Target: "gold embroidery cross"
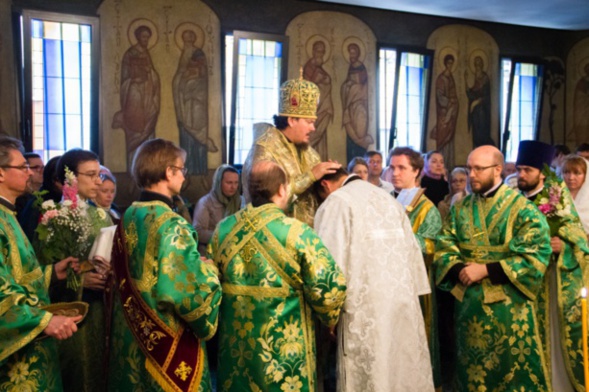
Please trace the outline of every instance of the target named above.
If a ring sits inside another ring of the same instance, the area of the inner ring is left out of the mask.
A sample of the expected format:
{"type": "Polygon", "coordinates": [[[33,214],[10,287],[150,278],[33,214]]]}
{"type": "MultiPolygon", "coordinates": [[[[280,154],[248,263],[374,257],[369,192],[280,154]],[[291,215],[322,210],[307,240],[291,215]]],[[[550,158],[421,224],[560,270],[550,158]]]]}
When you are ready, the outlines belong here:
{"type": "Polygon", "coordinates": [[[245,222],[244,225],[245,226],[250,230],[248,231],[256,231],[256,227],[254,222],[251,221],[248,217],[244,217],[245,222]]]}
{"type": "Polygon", "coordinates": [[[175,371],[174,374],[184,381],[186,381],[186,380],[192,371],[192,368],[186,364],[183,360],[175,371]]]}
{"type": "Polygon", "coordinates": [[[480,259],[488,255],[488,251],[478,248],[476,250],[472,252],[472,256],[476,259],[480,259]]]}

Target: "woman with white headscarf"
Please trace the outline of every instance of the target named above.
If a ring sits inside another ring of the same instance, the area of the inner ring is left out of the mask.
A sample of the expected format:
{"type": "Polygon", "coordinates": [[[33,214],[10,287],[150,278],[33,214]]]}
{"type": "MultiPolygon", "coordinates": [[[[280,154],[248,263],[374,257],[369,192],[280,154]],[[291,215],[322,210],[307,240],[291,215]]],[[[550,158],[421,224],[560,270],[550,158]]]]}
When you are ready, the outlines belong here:
{"type": "Polygon", "coordinates": [[[574,201],[575,207],[585,230],[589,238],[589,181],[587,181],[587,170],[589,166],[589,161],[579,156],[573,155],[569,155],[564,161],[562,167],[562,172],[563,178],[569,189],[574,201]]]}

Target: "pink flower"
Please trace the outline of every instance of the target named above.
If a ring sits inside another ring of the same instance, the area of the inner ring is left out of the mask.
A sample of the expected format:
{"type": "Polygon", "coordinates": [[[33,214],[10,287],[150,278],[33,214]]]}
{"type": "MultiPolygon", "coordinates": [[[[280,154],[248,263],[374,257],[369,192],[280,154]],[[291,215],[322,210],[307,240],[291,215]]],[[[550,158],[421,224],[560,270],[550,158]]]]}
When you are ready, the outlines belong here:
{"type": "Polygon", "coordinates": [[[41,222],[43,225],[47,225],[49,221],[57,216],[58,216],[58,211],[54,209],[50,210],[49,210],[44,213],[41,218],[41,222]]]}
{"type": "Polygon", "coordinates": [[[538,206],[538,207],[541,212],[546,215],[547,214],[551,212],[553,207],[549,204],[542,204],[538,206]]]}

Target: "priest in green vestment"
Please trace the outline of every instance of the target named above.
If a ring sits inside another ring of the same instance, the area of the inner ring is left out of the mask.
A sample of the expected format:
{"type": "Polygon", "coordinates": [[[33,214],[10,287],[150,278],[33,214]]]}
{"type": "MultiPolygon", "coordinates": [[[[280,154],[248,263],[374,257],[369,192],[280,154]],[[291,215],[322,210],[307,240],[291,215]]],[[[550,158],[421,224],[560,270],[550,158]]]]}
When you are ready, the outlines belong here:
{"type": "Polygon", "coordinates": [[[435,258],[436,283],[442,289],[454,294],[457,366],[453,375],[452,391],[550,391],[551,387],[537,313],[536,299],[541,290],[551,251],[546,219],[535,206],[519,193],[502,184],[501,177],[504,156],[494,146],[483,146],[474,150],[468,157],[467,166],[472,193],[451,207],[437,242],[435,258]]]}
{"type": "Polygon", "coordinates": [[[70,257],[53,265],[40,267],[32,247],[16,219],[15,201],[18,196],[25,193],[28,181],[32,173],[26,160],[21,153],[22,145],[18,140],[7,137],[0,137],[0,391],[62,391],[62,385],[57,350],[56,339],[68,339],[77,329],[75,322],[80,320],[82,316],[70,317],[53,315],[41,308],[49,303],[48,287],[51,279],[65,279],[67,266],[72,262],[70,257]]]}
{"type": "Polygon", "coordinates": [[[314,230],[304,223],[286,216],[283,210],[288,204],[287,175],[276,163],[261,160],[252,167],[248,185],[252,201],[246,208],[220,222],[209,245],[209,256],[216,262],[223,287],[223,300],[220,308],[218,391],[263,391],[272,392],[317,391],[314,320],[318,318],[327,327],[335,327],[345,299],[345,277],[314,230]]]}
{"type": "Polygon", "coordinates": [[[561,392],[584,391],[584,376],[582,350],[581,289],[587,285],[587,269],[589,262],[589,250],[583,227],[577,213],[570,193],[564,182],[553,173],[549,167],[554,156],[554,147],[538,141],[520,141],[516,164],[519,190],[545,213],[549,224],[552,252],[550,261],[538,299],[538,319],[546,357],[551,376],[553,390],[561,392]]]}
{"type": "Polygon", "coordinates": [[[179,195],[186,175],[185,162],[186,152],[170,142],[160,139],[153,139],[143,143],[138,149],[133,161],[132,172],[137,184],[142,190],[139,201],[134,203],[127,209],[121,222],[125,238],[115,237],[115,250],[120,243],[124,243],[124,257],[114,257],[117,253],[113,251],[113,262],[117,280],[111,333],[108,391],[212,391],[204,342],[215,334],[221,293],[216,267],[210,261],[202,260],[198,250],[197,233],[189,222],[172,210],[174,196],[179,195]],[[165,347],[164,341],[167,337],[174,343],[165,347]],[[188,340],[192,342],[190,346],[182,343],[186,335],[188,340]],[[126,275],[120,274],[121,268],[126,275]]]}

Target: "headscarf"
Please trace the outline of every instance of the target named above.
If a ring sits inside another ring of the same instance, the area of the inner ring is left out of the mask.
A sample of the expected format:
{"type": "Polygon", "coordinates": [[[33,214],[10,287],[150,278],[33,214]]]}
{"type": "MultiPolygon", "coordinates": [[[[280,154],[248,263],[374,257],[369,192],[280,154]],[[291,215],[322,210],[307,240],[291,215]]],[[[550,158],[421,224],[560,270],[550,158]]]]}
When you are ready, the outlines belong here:
{"type": "Polygon", "coordinates": [[[222,181],[224,173],[229,170],[232,172],[236,169],[231,166],[226,164],[222,164],[224,165],[219,166],[215,172],[213,178],[212,192],[216,199],[223,205],[225,210],[224,217],[226,217],[235,214],[241,207],[241,184],[239,184],[237,192],[232,197],[228,197],[223,194],[222,189],[222,181]]]}
{"type": "Polygon", "coordinates": [[[589,161],[585,159],[587,166],[587,170],[585,174],[585,180],[577,194],[574,200],[575,207],[582,223],[586,233],[589,233],[589,178],[588,180],[589,172],[589,161]]]}

